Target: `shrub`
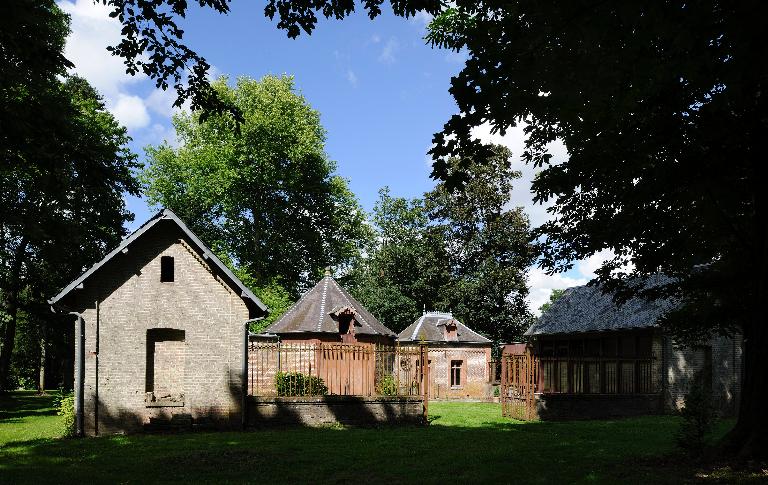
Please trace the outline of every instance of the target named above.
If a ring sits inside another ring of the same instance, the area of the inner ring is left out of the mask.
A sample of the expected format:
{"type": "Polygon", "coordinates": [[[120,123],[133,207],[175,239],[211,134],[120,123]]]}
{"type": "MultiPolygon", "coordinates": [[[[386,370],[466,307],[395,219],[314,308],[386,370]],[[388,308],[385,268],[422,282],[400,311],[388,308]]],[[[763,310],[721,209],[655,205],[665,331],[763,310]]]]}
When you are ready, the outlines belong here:
{"type": "Polygon", "coordinates": [[[393,396],[397,395],[397,384],[395,379],[393,375],[389,374],[381,376],[377,383],[377,393],[381,395],[388,396],[393,396]]]}
{"type": "Polygon", "coordinates": [[[705,374],[700,372],[695,375],[690,389],[684,400],[684,405],[681,411],[682,423],[676,435],[676,440],[679,447],[691,453],[700,453],[706,445],[706,437],[712,430],[716,420],[716,416],[709,387],[705,382],[705,374]]]}
{"type": "Polygon", "coordinates": [[[328,393],[328,389],[323,380],[316,376],[306,375],[299,372],[278,372],[275,376],[275,382],[278,396],[312,396],[325,395],[328,393]]]}
{"type": "Polygon", "coordinates": [[[62,435],[65,437],[73,437],[76,433],[76,420],[74,399],[74,395],[68,394],[60,399],[58,415],[63,417],[62,422],[62,435]]]}
{"type": "Polygon", "coordinates": [[[494,386],[493,391],[493,397],[500,397],[500,390],[499,386],[494,386]]]}

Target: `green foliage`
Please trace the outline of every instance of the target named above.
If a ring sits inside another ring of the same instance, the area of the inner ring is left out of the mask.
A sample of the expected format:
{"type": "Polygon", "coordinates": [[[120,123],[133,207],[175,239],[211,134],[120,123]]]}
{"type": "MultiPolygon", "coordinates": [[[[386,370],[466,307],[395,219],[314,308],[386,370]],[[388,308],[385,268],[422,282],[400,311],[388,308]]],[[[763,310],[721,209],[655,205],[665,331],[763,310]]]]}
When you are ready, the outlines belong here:
{"type": "Polygon", "coordinates": [[[694,454],[701,453],[707,443],[707,438],[713,430],[716,422],[716,412],[713,404],[710,387],[706,384],[705,379],[706,373],[698,372],[695,376],[684,402],[684,405],[680,412],[682,419],[680,427],[675,437],[678,446],[684,450],[694,454]]]}
{"type": "Polygon", "coordinates": [[[76,426],[75,399],[73,394],[69,394],[60,398],[60,406],[57,415],[62,417],[61,426],[61,434],[65,437],[74,437],[76,433],[76,426]]]}
{"type": "Polygon", "coordinates": [[[549,310],[552,304],[556,301],[562,296],[565,291],[564,289],[553,289],[551,293],[548,301],[541,305],[539,309],[542,314],[549,310]]]}
{"type": "Polygon", "coordinates": [[[323,380],[317,376],[308,375],[298,372],[278,372],[275,376],[275,383],[278,396],[321,396],[328,394],[328,389],[323,380]]]}
{"type": "MultiPolygon", "coordinates": [[[[364,214],[344,179],[334,174],[335,165],[324,152],[325,132],[320,123],[320,116],[297,91],[291,77],[266,76],[259,81],[244,77],[238,78],[235,87],[229,86],[226,77],[213,83],[217,93],[236,106],[244,115],[238,131],[233,118],[225,114],[212,116],[203,121],[199,112],[176,115],[173,122],[182,145],[178,148],[167,145],[147,147],[149,163],[141,175],[151,205],[169,207],[180,215],[205,242],[225,255],[252,278],[251,288],[262,288],[265,295],[277,284],[288,291],[293,299],[315,280],[325,266],[348,267],[357,259],[371,234],[364,222],[364,214]]],[[[279,301],[283,295],[273,294],[279,301]]]]}
{"type": "MultiPolygon", "coordinates": [[[[768,82],[763,35],[768,29],[768,4],[762,1],[689,3],[628,1],[617,3],[509,2],[458,0],[454,11],[433,22],[429,39],[436,45],[464,49],[468,58],[461,72],[451,79],[451,91],[460,110],[433,139],[434,176],[458,185],[470,179],[461,166],[455,168],[447,161],[456,155],[467,161],[484,159],[490,149],[472,136],[474,128],[487,124],[501,133],[524,121],[527,137],[522,159],[541,169],[532,186],[536,201],[550,204],[551,220],[533,232],[542,249],[541,265],[549,271],[567,271],[574,262],[602,251],[613,254],[596,272],[599,284],[622,300],[633,296],[674,298],[681,306],[664,317],[662,324],[679,342],[696,343],[715,333],[743,332],[746,358],[741,404],[762,398],[768,363],[758,357],[768,344],[763,302],[768,301],[768,192],[764,188],[768,173],[759,147],[768,134],[768,110],[764,95],[768,82]],[[568,148],[567,159],[553,163],[550,144],[560,141],[568,148]],[[660,274],[669,277],[665,284],[648,288],[640,278],[660,274]],[[458,25],[449,18],[458,16],[472,20],[458,25]]],[[[768,454],[764,431],[768,426],[768,417],[754,406],[742,405],[739,430],[734,433],[734,448],[744,445],[743,454],[768,454]]]]}
{"type": "MultiPolygon", "coordinates": [[[[18,325],[22,314],[32,326],[49,322],[51,328],[62,328],[45,302],[84,268],[102,257],[124,234],[123,224],[133,218],[125,209],[124,195],[138,195],[139,186],[132,176],[137,166],[135,156],[127,148],[129,137],[107,109],[98,93],[83,79],[67,75],[66,70],[72,66],[63,56],[65,38],[69,31],[68,18],[51,0],[37,2],[4,2],[0,8],[0,60],[3,67],[0,74],[0,152],[2,156],[0,167],[0,305],[8,319],[2,329],[0,348],[0,392],[8,389],[18,325]]],[[[15,367],[23,373],[29,371],[27,364],[15,367]]]]}
{"type": "Polygon", "coordinates": [[[431,310],[450,310],[474,329],[494,340],[510,340],[521,335],[531,320],[525,299],[527,293],[526,270],[533,260],[533,249],[530,244],[528,221],[521,209],[506,207],[513,180],[521,175],[510,168],[510,151],[498,145],[485,164],[471,163],[472,181],[463,191],[453,191],[443,182],[421,199],[409,200],[391,197],[388,189],[382,189],[373,217],[380,244],[372,250],[367,260],[350,276],[352,293],[375,315],[395,331],[401,331],[420,315],[424,308],[431,310]]]}
{"type": "Polygon", "coordinates": [[[395,378],[392,374],[386,374],[381,376],[377,381],[376,391],[379,395],[388,396],[393,396],[397,395],[398,391],[397,386],[397,382],[395,378]]]}

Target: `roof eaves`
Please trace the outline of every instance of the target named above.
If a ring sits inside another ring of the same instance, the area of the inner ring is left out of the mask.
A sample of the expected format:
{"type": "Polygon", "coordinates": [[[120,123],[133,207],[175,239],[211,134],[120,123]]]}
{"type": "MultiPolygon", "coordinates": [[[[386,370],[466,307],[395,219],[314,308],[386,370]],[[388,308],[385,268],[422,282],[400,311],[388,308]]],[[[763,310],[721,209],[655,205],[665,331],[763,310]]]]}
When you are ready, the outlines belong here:
{"type": "Polygon", "coordinates": [[[219,259],[216,255],[209,251],[207,247],[186,225],[178,216],[169,209],[165,208],[153,216],[124,240],[101,260],[64,288],[61,292],[47,302],[53,306],[71,291],[81,285],[84,281],[115,256],[126,248],[159,221],[165,219],[173,220],[189,238],[203,253],[203,258],[212,262],[241,292],[240,297],[250,299],[264,314],[269,311],[268,307],[245,286],[219,259]]]}

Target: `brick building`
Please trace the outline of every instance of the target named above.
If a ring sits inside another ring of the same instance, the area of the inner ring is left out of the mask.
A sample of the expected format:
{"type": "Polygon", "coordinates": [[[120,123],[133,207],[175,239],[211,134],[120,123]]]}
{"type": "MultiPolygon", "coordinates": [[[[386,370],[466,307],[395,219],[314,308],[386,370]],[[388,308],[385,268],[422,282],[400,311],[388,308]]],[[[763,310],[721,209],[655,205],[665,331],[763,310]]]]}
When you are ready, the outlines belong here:
{"type": "MultiPolygon", "coordinates": [[[[729,337],[715,336],[703,345],[692,348],[681,348],[658,327],[658,320],[675,305],[667,300],[650,301],[634,298],[619,306],[597,286],[581,286],[568,289],[526,332],[538,363],[537,384],[538,415],[543,418],[576,417],[595,417],[672,412],[680,409],[693,379],[699,373],[712,394],[714,404],[722,414],[733,414],[737,408],[742,370],[742,342],[740,336],[729,337]]],[[[511,346],[505,352],[518,353],[520,348],[511,346]]]]}
{"type": "Polygon", "coordinates": [[[66,287],[49,302],[58,311],[73,313],[77,318],[75,354],[75,382],[78,428],[88,435],[136,431],[149,424],[205,424],[217,427],[239,426],[243,418],[245,350],[248,320],[266,315],[267,308],[187,227],[172,211],[165,209],[150,219],[103,259],[66,287]]]}
{"type": "Polygon", "coordinates": [[[429,348],[430,399],[484,399],[492,396],[489,372],[492,342],[471,329],[448,312],[426,312],[398,335],[398,343],[426,343],[429,348]]]}

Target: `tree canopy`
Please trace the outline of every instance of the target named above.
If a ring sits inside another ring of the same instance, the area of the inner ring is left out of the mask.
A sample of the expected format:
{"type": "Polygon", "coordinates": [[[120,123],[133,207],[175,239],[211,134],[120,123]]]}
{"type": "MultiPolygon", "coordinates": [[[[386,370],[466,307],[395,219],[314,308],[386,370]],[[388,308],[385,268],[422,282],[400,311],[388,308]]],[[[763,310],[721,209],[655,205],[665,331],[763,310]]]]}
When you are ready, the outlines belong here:
{"type": "Polygon", "coordinates": [[[8,389],[19,318],[32,335],[41,336],[38,326],[51,319],[46,300],[72,277],[97,260],[124,235],[123,224],[133,218],[125,209],[124,193],[137,195],[139,187],[131,172],[137,167],[134,155],[126,147],[128,139],[126,132],[106,109],[100,95],[83,79],[67,76],[64,70],[69,65],[61,54],[69,27],[67,17],[51,2],[20,2],[10,8],[3,3],[0,19],[4,27],[0,36],[0,54],[4,62],[0,82],[0,153],[3,159],[0,170],[0,295],[3,316],[0,355],[0,391],[8,389]]]}
{"type": "Polygon", "coordinates": [[[526,272],[533,260],[534,252],[529,240],[530,234],[527,218],[520,208],[508,207],[512,181],[521,175],[511,169],[509,149],[495,145],[492,157],[484,163],[470,164],[471,182],[461,191],[451,189],[446,183],[440,183],[422,199],[409,200],[391,197],[387,188],[382,190],[373,217],[379,243],[351,280],[354,284],[353,291],[363,304],[394,330],[401,331],[420,315],[423,310],[450,310],[475,330],[498,342],[519,338],[530,323],[530,316],[525,299],[527,295],[526,272]]]}
{"type": "Polygon", "coordinates": [[[664,319],[668,328],[684,342],[697,342],[712,332],[740,330],[745,338],[745,375],[738,426],[731,436],[744,453],[766,453],[767,419],[758,404],[765,396],[764,384],[768,379],[768,363],[758,355],[768,342],[768,329],[762,304],[768,297],[768,220],[765,166],[759,151],[768,131],[765,92],[768,70],[765,53],[766,5],[762,2],[648,2],[597,3],[457,1],[454,8],[434,20],[428,38],[434,45],[468,51],[466,67],[452,80],[451,90],[460,110],[434,138],[435,176],[461,183],[467,172],[446,163],[447,157],[461,155],[462,160],[482,159],[487,149],[471,136],[472,128],[488,122],[499,133],[519,123],[526,123],[526,161],[545,168],[532,186],[538,201],[551,201],[553,218],[535,232],[543,241],[543,265],[552,271],[567,269],[574,261],[606,249],[616,254],[596,274],[607,291],[616,290],[620,301],[636,292],[650,298],[673,296],[682,306],[664,319]],[[551,165],[547,145],[558,138],[566,144],[570,158],[560,165],[551,165]],[[668,284],[644,290],[639,276],[661,273],[670,277],[668,284]]]}
{"type": "Polygon", "coordinates": [[[244,117],[237,130],[234,117],[226,112],[202,120],[199,112],[177,114],[173,121],[181,145],[177,147],[166,144],[147,148],[148,164],[141,176],[150,204],[168,207],[178,213],[205,242],[251,276],[258,285],[267,285],[275,279],[294,296],[314,282],[325,266],[347,267],[358,257],[370,236],[363,212],[344,179],[335,174],[335,165],[324,152],[325,132],[320,123],[320,116],[295,89],[292,78],[267,76],[258,81],[245,77],[238,78],[235,87],[229,86],[227,78],[221,78],[213,85],[219,95],[238,108],[244,117]]]}

